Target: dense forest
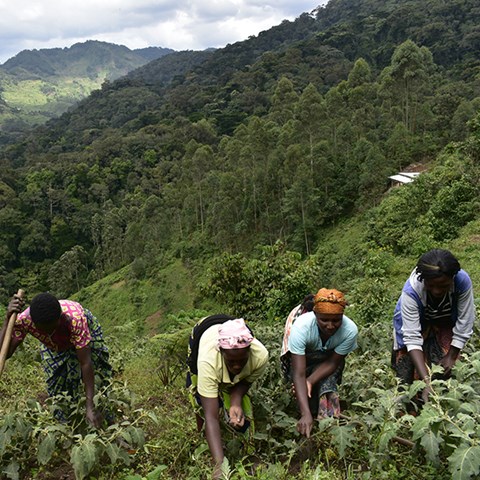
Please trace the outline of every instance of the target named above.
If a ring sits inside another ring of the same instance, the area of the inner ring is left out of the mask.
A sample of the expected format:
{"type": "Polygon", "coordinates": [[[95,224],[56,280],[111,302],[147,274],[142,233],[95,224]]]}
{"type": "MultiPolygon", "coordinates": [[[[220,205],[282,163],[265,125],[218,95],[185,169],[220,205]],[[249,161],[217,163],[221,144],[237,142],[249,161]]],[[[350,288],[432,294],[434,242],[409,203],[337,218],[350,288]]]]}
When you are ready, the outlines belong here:
{"type": "Polygon", "coordinates": [[[376,203],[388,185],[388,176],[412,163],[429,164],[449,142],[463,140],[469,135],[468,120],[474,117],[478,100],[474,44],[467,40],[474,35],[476,7],[465,1],[455,5],[456,16],[470,19],[459,26],[452,21],[450,3],[430,2],[431,9],[417,8],[415,17],[409,14],[416,2],[332,2],[317,11],[317,17],[306,14],[247,40],[204,55],[203,63],[186,73],[183,66],[202,57],[191,52],[168,55],[115,82],[105,84],[76,109],[32,133],[21,142],[2,149],[4,207],[1,212],[3,283],[9,291],[26,270],[44,278],[42,288],[54,288],[47,281],[49,268],[58,268],[61,255],[74,256],[85,272],[72,283],[59,280],[68,295],[85,284],[132,261],[169,251],[172,245],[232,252],[280,240],[295,250],[310,254],[318,243],[322,228],[376,203]],[[339,27],[350,33],[357,22],[363,27],[353,55],[350,42],[339,42],[339,27]],[[424,35],[426,24],[451,29],[444,43],[424,35]],[[403,18],[408,17],[408,28],[398,30],[403,18]]]}
{"type": "MultiPolygon", "coordinates": [[[[0,147],[0,296],[3,304],[21,286],[29,297],[46,290],[87,303],[104,321],[119,379],[109,398],[124,415],[122,423],[104,432],[90,432],[84,425],[56,426],[40,396],[43,387],[35,347],[27,343],[21,357],[8,364],[10,378],[28,381],[19,404],[33,406],[19,415],[17,391],[1,379],[0,390],[7,403],[1,406],[0,432],[12,442],[0,442],[0,465],[7,478],[93,478],[134,480],[166,478],[207,478],[211,470],[206,442],[198,435],[182,388],[187,337],[196,320],[216,310],[232,312],[249,320],[272,355],[267,375],[253,393],[258,420],[255,455],[246,455],[233,436],[228,445],[230,463],[224,478],[339,479],[476,478],[480,471],[478,376],[478,330],[448,386],[439,381],[434,399],[416,418],[402,413],[398,384],[389,366],[392,310],[402,285],[421,253],[433,247],[451,248],[478,287],[480,280],[480,82],[480,7],[472,0],[331,0],[326,6],[216,51],[171,53],[103,86],[60,117],[0,147]],[[305,294],[322,286],[333,286],[348,293],[348,314],[360,326],[359,349],[350,360],[341,393],[347,405],[346,419],[319,422],[314,437],[305,442],[295,433],[295,406],[280,379],[278,357],[284,318],[305,294]],[[410,184],[393,188],[388,177],[407,168],[423,172],[410,184]],[[132,446],[127,453],[114,442],[119,436],[132,446]]],[[[408,395],[422,387],[416,381],[408,395]]]]}

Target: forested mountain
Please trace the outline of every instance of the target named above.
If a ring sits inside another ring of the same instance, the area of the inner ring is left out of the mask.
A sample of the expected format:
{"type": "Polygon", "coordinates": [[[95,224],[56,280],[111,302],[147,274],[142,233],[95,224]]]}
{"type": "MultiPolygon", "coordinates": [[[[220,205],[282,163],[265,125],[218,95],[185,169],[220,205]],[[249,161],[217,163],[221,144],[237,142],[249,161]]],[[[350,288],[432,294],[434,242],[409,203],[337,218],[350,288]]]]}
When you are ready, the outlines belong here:
{"type": "Polygon", "coordinates": [[[0,66],[0,101],[9,107],[0,111],[0,130],[12,135],[33,125],[41,123],[64,112],[69,107],[90,94],[92,90],[98,89],[105,80],[113,80],[152,60],[173,52],[172,49],[156,47],[135,50],[131,50],[124,46],[96,41],[89,41],[82,43],[78,43],[68,48],[57,48],[34,50],[24,50],[0,66]]]}
{"type": "MultiPolygon", "coordinates": [[[[476,71],[478,51],[473,40],[480,13],[474,2],[371,1],[333,0],[326,6],[250,38],[213,52],[182,52],[162,57],[118,80],[109,82],[70,111],[28,135],[23,141],[2,149],[3,208],[0,212],[4,243],[1,257],[9,287],[32,268],[40,272],[46,288],[51,271],[61,270],[61,258],[75,257],[85,272],[70,286],[63,282],[66,293],[134,260],[162,257],[166,252],[192,252],[247,251],[257,244],[270,244],[278,240],[303,253],[313,253],[322,235],[322,229],[377,203],[388,186],[388,176],[414,162],[430,165],[449,142],[463,140],[471,133],[467,121],[473,118],[480,101],[476,71]]],[[[478,193],[473,183],[465,201],[478,193]]],[[[466,223],[475,214],[470,211],[461,220],[466,223]]]]}

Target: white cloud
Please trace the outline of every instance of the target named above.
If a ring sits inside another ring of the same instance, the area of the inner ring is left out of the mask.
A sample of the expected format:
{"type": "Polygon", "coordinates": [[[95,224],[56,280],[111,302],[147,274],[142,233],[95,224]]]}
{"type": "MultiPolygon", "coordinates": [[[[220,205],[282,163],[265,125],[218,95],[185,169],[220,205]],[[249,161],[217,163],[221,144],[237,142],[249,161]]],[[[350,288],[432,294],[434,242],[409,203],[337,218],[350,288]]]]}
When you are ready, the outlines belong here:
{"type": "Polygon", "coordinates": [[[61,47],[68,47],[75,43],[92,39],[121,44],[133,49],[149,46],[169,47],[178,50],[190,49],[197,50],[213,47],[220,47],[249,37],[280,23],[285,19],[293,19],[302,13],[310,11],[327,0],[133,0],[44,0],[19,0],[12,2],[0,0],[0,64],[22,50],[61,47]]]}

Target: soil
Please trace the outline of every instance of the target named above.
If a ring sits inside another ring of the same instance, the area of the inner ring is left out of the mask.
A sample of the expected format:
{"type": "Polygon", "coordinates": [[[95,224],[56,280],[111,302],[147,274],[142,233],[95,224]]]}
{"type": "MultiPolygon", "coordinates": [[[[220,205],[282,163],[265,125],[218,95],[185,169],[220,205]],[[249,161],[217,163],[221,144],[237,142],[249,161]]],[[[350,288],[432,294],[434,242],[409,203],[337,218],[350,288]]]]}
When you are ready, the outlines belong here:
{"type": "Polygon", "coordinates": [[[35,480],[75,480],[75,476],[74,471],[71,465],[63,464],[56,467],[49,467],[48,471],[42,472],[37,472],[35,475],[35,480]]]}
{"type": "Polygon", "coordinates": [[[154,313],[146,318],[145,323],[149,335],[152,336],[156,334],[157,332],[157,328],[163,318],[164,312],[163,310],[159,310],[154,313]]]}

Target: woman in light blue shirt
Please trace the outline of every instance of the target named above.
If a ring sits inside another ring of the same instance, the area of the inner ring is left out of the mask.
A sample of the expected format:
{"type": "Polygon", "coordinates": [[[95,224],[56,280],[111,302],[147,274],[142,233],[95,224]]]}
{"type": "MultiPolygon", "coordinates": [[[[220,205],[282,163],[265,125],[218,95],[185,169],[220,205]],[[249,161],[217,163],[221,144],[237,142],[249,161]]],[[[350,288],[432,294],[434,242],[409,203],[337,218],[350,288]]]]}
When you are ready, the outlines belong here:
{"type": "Polygon", "coordinates": [[[346,303],[343,293],[336,290],[321,289],[315,294],[313,312],[308,312],[298,317],[291,327],[287,355],[291,355],[291,378],[293,382],[297,401],[300,411],[301,417],[297,424],[297,430],[308,438],[313,425],[313,418],[338,415],[340,410],[337,388],[341,381],[341,377],[345,363],[345,357],[357,347],[357,341],[358,329],[354,322],[343,314],[346,303]]]}

